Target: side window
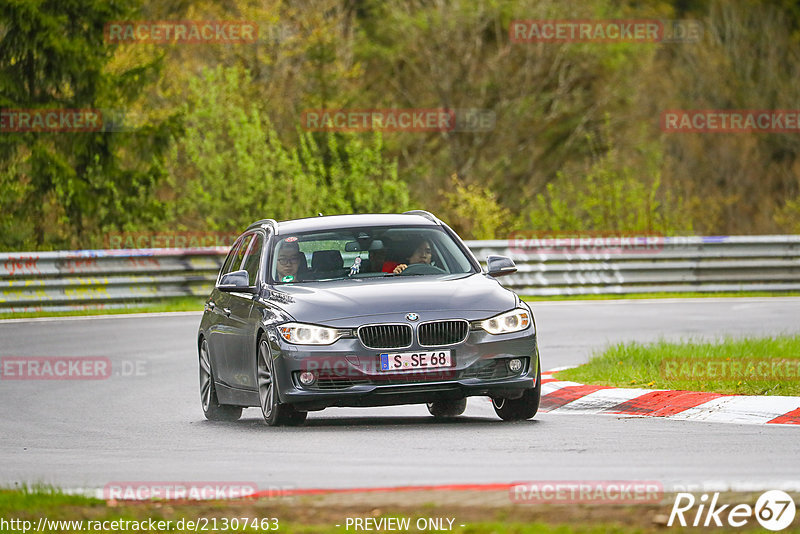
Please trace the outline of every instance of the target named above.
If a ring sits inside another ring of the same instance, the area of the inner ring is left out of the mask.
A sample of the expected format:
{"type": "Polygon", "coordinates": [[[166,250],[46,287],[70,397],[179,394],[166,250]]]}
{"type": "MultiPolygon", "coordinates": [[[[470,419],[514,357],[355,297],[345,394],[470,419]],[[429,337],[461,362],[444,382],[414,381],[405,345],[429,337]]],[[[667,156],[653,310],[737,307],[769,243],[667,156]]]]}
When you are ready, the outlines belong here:
{"type": "Polygon", "coordinates": [[[242,242],[240,246],[236,252],[231,271],[237,271],[245,268],[242,267],[244,258],[254,237],[254,234],[249,234],[244,236],[242,242]]]}
{"type": "Polygon", "coordinates": [[[248,272],[249,281],[249,285],[255,285],[260,264],[261,252],[262,252],[264,239],[261,234],[255,234],[247,251],[242,268],[248,272]]]}
{"type": "Polygon", "coordinates": [[[219,277],[221,278],[223,275],[233,271],[234,269],[234,261],[237,256],[237,250],[240,248],[242,240],[240,237],[234,244],[231,249],[220,271],[219,277]]]}

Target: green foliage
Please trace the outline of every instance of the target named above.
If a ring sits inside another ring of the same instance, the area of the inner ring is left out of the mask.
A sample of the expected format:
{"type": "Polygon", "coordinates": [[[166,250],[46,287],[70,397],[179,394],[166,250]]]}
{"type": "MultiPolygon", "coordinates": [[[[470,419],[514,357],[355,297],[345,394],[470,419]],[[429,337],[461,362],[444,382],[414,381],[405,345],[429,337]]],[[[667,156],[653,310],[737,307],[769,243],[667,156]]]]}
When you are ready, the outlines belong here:
{"type": "MultiPolygon", "coordinates": [[[[127,133],[91,132],[4,132],[0,138],[0,158],[11,162],[0,169],[0,181],[11,194],[3,200],[7,208],[0,216],[0,226],[16,230],[0,235],[0,246],[4,249],[35,248],[73,248],[90,245],[92,234],[158,215],[158,202],[152,193],[161,176],[157,160],[167,134],[167,123],[127,133]]],[[[134,12],[120,3],[110,3],[100,0],[48,0],[32,2],[18,0],[0,4],[0,26],[5,28],[0,45],[0,106],[9,109],[72,109],[91,110],[128,109],[135,97],[158,71],[156,63],[140,65],[130,71],[115,72],[108,67],[113,50],[103,43],[103,27],[107,21],[131,16],[134,12]]]]}
{"type": "Polygon", "coordinates": [[[775,213],[774,218],[776,222],[783,231],[794,234],[800,234],[800,197],[792,199],[788,199],[784,205],[775,213]]]}
{"type": "MultiPolygon", "coordinates": [[[[797,32],[797,8],[780,1],[734,0],[710,2],[700,19],[704,28],[703,41],[697,45],[676,46],[656,57],[649,69],[641,73],[642,85],[639,90],[653,110],[657,104],[661,109],[700,109],[778,110],[795,108],[800,98],[800,49],[797,32]]],[[[678,191],[691,202],[688,216],[699,233],[749,234],[786,232],[792,228],[780,224],[774,216],[787,199],[798,197],[798,162],[800,158],[800,137],[794,133],[767,133],[755,132],[691,134],[683,133],[664,134],[660,140],[664,156],[662,174],[665,186],[672,191],[678,191]]]]}
{"type": "Polygon", "coordinates": [[[0,160],[0,208],[0,249],[16,247],[34,249],[36,245],[32,224],[20,224],[26,219],[27,213],[24,207],[25,199],[31,198],[33,189],[29,181],[20,179],[20,157],[16,155],[6,160],[0,160]]]}
{"type": "Polygon", "coordinates": [[[529,219],[532,230],[570,232],[589,231],[625,234],[656,234],[673,235],[680,233],[692,233],[688,223],[675,216],[677,208],[660,201],[661,185],[659,166],[660,158],[658,150],[644,151],[649,175],[637,175],[632,167],[623,162],[618,150],[610,141],[604,152],[597,156],[585,172],[558,173],[555,181],[547,185],[545,191],[537,195],[529,219]]]}
{"type": "Polygon", "coordinates": [[[454,174],[451,178],[451,187],[444,191],[445,201],[442,207],[441,218],[446,221],[460,236],[466,239],[492,239],[501,237],[509,231],[508,224],[511,218],[511,212],[499,204],[495,194],[485,187],[474,184],[465,184],[454,174]]]}
{"type": "Polygon", "coordinates": [[[603,0],[459,0],[394,2],[325,0],[309,3],[246,0],[183,2],[76,0],[10,0],[0,3],[0,109],[114,109],[143,118],[126,132],[0,133],[0,250],[100,247],[105,233],[186,230],[235,231],[260,216],[287,218],[317,214],[400,211],[414,204],[437,213],[468,238],[499,238],[513,230],[739,234],[800,231],[798,168],[800,136],[774,133],[696,134],[661,132],[657,119],[667,109],[791,109],[800,97],[800,8],[791,0],[709,0],[610,3],[603,0]],[[511,20],[518,19],[694,19],[705,28],[701,43],[511,43],[507,35],[511,20]],[[349,134],[298,130],[302,111],[320,108],[443,108],[492,112],[497,120],[493,130],[349,134]],[[197,45],[105,44],[102,30],[108,21],[146,19],[251,20],[259,23],[259,41],[248,45],[197,45]]]}
{"type": "Polygon", "coordinates": [[[303,206],[297,204],[314,193],[314,184],[307,176],[295,174],[297,164],[290,151],[285,150],[259,109],[240,89],[250,83],[247,73],[237,68],[226,69],[219,66],[214,69],[207,69],[198,77],[190,78],[184,97],[184,104],[179,110],[184,126],[183,135],[177,138],[167,157],[166,166],[170,176],[170,193],[176,196],[170,202],[169,220],[188,228],[227,231],[241,228],[254,220],[265,217],[290,217],[302,214],[303,206]]]}
{"type": "Polygon", "coordinates": [[[184,131],[171,148],[166,164],[170,174],[169,190],[174,196],[170,202],[170,220],[181,228],[229,231],[237,231],[253,221],[265,217],[287,219],[324,214],[396,211],[408,207],[407,187],[397,179],[397,164],[383,157],[381,135],[375,134],[367,141],[355,135],[319,134],[319,142],[312,132],[299,132],[299,147],[295,148],[281,141],[262,105],[248,97],[252,82],[249,73],[238,67],[226,68],[219,66],[214,69],[207,69],[198,77],[190,79],[180,111],[184,121],[184,131]]]}
{"type": "Polygon", "coordinates": [[[321,185],[311,209],[327,214],[399,212],[408,209],[409,193],[406,185],[397,178],[397,162],[384,157],[382,134],[376,133],[371,136],[371,142],[367,142],[357,135],[326,132],[317,136],[309,132],[300,135],[299,158],[302,172],[314,177],[315,183],[321,185]]]}

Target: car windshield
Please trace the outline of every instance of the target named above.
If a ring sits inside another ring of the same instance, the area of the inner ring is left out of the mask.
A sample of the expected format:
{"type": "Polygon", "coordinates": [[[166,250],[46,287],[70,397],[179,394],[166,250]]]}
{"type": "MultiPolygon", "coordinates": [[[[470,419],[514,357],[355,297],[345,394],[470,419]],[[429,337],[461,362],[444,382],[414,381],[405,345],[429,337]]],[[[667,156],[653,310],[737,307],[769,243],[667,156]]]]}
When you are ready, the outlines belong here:
{"type": "Polygon", "coordinates": [[[466,254],[448,234],[438,227],[393,226],[389,227],[365,227],[319,231],[279,236],[275,242],[270,268],[271,279],[276,283],[313,282],[354,278],[366,278],[390,276],[415,276],[470,273],[475,271],[466,254]]]}

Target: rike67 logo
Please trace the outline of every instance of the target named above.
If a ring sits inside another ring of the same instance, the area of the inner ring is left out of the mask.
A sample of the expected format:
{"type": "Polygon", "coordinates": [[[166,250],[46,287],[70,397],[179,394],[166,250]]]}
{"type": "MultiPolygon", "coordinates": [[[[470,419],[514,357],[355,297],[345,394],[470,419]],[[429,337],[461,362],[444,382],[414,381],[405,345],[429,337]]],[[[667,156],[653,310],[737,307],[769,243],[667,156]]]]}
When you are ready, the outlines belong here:
{"type": "Polygon", "coordinates": [[[763,528],[773,531],[780,531],[789,526],[795,518],[796,510],[795,504],[791,496],[781,490],[771,490],[760,495],[754,506],[747,504],[740,504],[734,505],[728,504],[718,505],[719,493],[715,493],[709,502],[709,494],[702,494],[698,500],[692,493],[678,493],[666,526],[672,526],[676,523],[683,527],[690,525],[694,527],[702,526],[707,527],[711,526],[722,527],[726,522],[728,526],[739,528],[746,525],[754,517],[763,528]]]}

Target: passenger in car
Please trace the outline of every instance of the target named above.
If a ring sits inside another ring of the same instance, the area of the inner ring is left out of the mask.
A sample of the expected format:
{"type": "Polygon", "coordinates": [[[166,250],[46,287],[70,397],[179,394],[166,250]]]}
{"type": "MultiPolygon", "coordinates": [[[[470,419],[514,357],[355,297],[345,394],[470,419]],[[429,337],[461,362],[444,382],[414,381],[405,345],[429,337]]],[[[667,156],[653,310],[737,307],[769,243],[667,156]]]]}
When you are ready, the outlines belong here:
{"type": "Polygon", "coordinates": [[[381,272],[386,261],[387,253],[386,248],[378,248],[380,249],[369,250],[367,261],[364,262],[365,266],[361,266],[364,272],[381,272]]]}
{"type": "Polygon", "coordinates": [[[408,257],[408,253],[403,253],[398,251],[399,245],[395,245],[385,252],[384,258],[385,258],[381,266],[380,270],[385,273],[392,273],[393,271],[401,262],[396,260],[404,260],[408,257]]]}

